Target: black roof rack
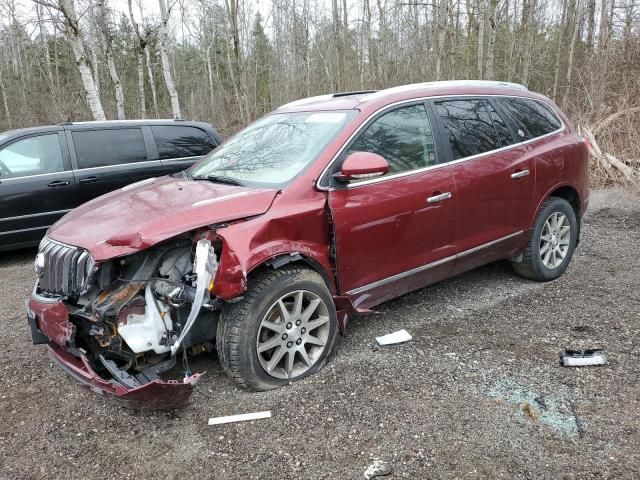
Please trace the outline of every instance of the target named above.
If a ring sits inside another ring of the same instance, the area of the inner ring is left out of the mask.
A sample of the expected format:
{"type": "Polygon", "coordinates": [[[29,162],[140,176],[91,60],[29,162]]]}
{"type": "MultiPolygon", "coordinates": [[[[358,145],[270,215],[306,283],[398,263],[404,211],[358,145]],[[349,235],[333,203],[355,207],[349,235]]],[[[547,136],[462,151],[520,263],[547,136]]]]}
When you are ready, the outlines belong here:
{"type": "Polygon", "coordinates": [[[379,90],[362,90],[360,91],[355,91],[341,92],[335,93],[332,95],[334,98],[348,96],[355,95],[368,94],[377,92],[379,90]]]}

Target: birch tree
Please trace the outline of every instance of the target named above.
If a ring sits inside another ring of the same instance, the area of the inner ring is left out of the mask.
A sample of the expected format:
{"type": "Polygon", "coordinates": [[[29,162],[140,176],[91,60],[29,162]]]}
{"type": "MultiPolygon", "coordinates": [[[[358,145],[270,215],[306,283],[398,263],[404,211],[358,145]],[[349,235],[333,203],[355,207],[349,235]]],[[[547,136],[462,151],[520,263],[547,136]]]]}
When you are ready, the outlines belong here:
{"type": "Polygon", "coordinates": [[[65,30],[65,34],[73,52],[78,70],[81,78],[85,93],[86,100],[94,120],[106,120],[104,111],[91,69],[91,67],[86,55],[81,31],[75,9],[74,0],[59,0],[57,4],[54,4],[39,0],[36,1],[42,5],[59,10],[64,18],[65,30]]]}
{"type": "Polygon", "coordinates": [[[117,119],[122,120],[126,119],[124,105],[124,94],[121,82],[116,67],[113,51],[113,42],[110,23],[110,16],[105,5],[105,0],[98,0],[97,4],[99,19],[104,45],[104,52],[106,57],[108,69],[114,90],[114,94],[116,105],[117,119]]]}
{"type": "Polygon", "coordinates": [[[159,4],[161,13],[161,20],[159,28],[159,48],[162,65],[163,76],[167,89],[170,98],[172,114],[174,119],[178,119],[182,118],[180,104],[171,69],[171,65],[168,53],[168,44],[169,40],[168,25],[170,11],[167,8],[166,0],[159,0],[159,4]]]}

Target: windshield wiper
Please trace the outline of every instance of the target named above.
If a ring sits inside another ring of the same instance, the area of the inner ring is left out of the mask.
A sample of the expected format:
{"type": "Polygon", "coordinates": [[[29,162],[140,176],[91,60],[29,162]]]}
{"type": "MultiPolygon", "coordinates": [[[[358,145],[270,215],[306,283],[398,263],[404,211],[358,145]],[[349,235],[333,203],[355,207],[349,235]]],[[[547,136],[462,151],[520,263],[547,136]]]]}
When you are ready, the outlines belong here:
{"type": "Polygon", "coordinates": [[[211,181],[217,183],[221,183],[239,186],[247,186],[243,182],[231,177],[215,175],[208,175],[206,176],[197,176],[191,177],[195,180],[206,180],[211,181]]]}

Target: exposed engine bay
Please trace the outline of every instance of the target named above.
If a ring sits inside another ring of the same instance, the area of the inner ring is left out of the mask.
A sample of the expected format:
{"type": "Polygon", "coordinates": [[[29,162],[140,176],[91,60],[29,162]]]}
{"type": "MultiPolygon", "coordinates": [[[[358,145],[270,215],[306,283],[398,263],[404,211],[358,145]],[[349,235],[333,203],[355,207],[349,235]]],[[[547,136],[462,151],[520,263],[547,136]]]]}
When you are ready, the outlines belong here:
{"type": "Polygon", "coordinates": [[[75,296],[69,295],[64,302],[69,312],[69,321],[75,326],[75,334],[66,349],[71,355],[87,359],[92,370],[105,379],[110,379],[129,389],[138,387],[159,378],[175,366],[182,352],[182,367],[185,378],[191,375],[186,353],[194,354],[213,350],[220,306],[211,293],[218,262],[212,241],[203,237],[195,243],[189,234],[143,251],[96,265],[87,277],[86,286],[75,296]]]}

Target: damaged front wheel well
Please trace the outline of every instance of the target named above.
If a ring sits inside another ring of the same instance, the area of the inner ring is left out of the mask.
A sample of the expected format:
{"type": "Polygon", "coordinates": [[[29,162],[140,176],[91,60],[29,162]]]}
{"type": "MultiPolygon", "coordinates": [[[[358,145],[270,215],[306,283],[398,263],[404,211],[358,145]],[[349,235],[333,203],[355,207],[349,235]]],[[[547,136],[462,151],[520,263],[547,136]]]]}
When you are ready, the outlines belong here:
{"type": "Polygon", "coordinates": [[[267,260],[255,267],[249,272],[248,277],[249,282],[254,278],[266,271],[277,270],[285,266],[300,265],[311,269],[321,276],[327,287],[332,294],[335,294],[335,287],[329,275],[321,265],[316,261],[297,252],[290,252],[292,253],[280,254],[267,260]]]}

